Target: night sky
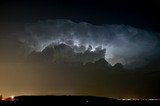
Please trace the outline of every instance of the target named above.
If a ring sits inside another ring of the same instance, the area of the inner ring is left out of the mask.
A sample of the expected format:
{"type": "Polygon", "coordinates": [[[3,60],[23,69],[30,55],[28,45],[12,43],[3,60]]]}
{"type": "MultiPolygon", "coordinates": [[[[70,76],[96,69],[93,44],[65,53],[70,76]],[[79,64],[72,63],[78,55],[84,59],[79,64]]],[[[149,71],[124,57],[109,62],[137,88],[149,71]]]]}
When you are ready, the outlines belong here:
{"type": "Polygon", "coordinates": [[[2,0],[0,3],[0,94],[5,96],[18,95],[85,95],[100,96],[118,98],[160,98],[160,87],[159,83],[160,79],[160,28],[160,11],[159,3],[153,0],[143,2],[133,1],[127,1],[78,0],[74,1],[70,0],[66,1],[58,0],[10,0],[2,0]]]}

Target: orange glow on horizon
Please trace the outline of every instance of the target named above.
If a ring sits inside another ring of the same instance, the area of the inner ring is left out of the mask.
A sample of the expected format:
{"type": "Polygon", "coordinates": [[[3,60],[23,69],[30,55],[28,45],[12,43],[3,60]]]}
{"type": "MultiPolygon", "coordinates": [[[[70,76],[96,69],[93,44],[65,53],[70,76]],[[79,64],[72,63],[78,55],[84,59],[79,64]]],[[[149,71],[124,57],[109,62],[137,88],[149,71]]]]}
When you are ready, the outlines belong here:
{"type": "Polygon", "coordinates": [[[1,97],[0,101],[15,101],[14,96],[9,96],[11,97],[5,98],[1,97]]]}

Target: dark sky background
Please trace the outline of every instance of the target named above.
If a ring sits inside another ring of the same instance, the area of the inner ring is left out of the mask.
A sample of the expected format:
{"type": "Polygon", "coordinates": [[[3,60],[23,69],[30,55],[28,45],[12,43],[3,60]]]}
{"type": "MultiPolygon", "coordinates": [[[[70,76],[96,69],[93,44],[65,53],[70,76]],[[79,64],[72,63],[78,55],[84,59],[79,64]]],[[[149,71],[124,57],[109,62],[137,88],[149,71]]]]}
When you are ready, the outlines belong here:
{"type": "Polygon", "coordinates": [[[60,0],[2,0],[0,3],[0,79],[0,93],[5,96],[16,95],[44,94],[63,95],[89,95],[110,97],[119,98],[160,98],[159,86],[160,76],[160,69],[159,65],[160,57],[160,9],[158,1],[150,0],[143,2],[133,0],[129,1],[89,0],[68,0],[64,1],[60,0]]]}
{"type": "Polygon", "coordinates": [[[91,1],[81,0],[76,1],[72,0],[63,1],[61,0],[53,0],[55,1],[49,0],[45,1],[41,0],[31,0],[27,1],[13,0],[15,1],[9,0],[3,0],[5,1],[1,1],[1,21],[4,22],[12,21],[13,22],[25,22],[50,19],[71,19],[72,21],[79,22],[83,22],[81,21],[87,22],[98,25],[105,24],[124,24],[147,29],[151,30],[155,30],[158,31],[159,25],[159,5],[158,1],[151,1],[151,0],[143,2],[135,1],[115,1],[109,0],[105,1],[101,0],[95,0],[91,1]]]}

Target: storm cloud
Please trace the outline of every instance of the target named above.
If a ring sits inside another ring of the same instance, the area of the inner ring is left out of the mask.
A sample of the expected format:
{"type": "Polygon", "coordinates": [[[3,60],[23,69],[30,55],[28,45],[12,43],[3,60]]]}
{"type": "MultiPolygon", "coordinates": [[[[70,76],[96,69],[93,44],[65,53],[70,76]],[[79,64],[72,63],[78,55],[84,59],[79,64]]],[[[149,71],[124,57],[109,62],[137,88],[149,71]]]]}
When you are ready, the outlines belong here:
{"type": "Polygon", "coordinates": [[[79,53],[83,53],[88,50],[89,47],[90,51],[95,51],[97,47],[98,48],[105,49],[105,58],[109,63],[113,65],[117,63],[122,63],[123,65],[130,66],[136,63],[136,67],[143,66],[147,64],[152,60],[158,55],[159,51],[158,45],[160,44],[159,35],[159,33],[146,31],[141,29],[135,28],[130,26],[122,25],[111,25],[107,24],[98,26],[97,25],[93,25],[86,22],[83,22],[77,23],[70,20],[58,19],[56,20],[51,20],[41,21],[34,23],[30,23],[26,25],[25,30],[22,37],[18,40],[23,43],[28,46],[27,47],[31,49],[31,51],[41,51],[45,49],[46,47],[51,46],[62,44],[62,43],[70,46],[75,52],[79,53]]]}

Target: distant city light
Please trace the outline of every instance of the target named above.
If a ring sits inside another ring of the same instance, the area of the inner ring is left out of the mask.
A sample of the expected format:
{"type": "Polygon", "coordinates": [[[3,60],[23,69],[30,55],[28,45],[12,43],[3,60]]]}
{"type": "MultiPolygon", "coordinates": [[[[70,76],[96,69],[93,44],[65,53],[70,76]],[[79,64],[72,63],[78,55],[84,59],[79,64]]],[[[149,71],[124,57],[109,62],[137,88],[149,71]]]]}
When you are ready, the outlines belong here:
{"type": "Polygon", "coordinates": [[[3,98],[1,95],[0,101],[14,101],[14,99],[15,101],[14,96],[11,96],[7,98],[3,98]]]}
{"type": "Polygon", "coordinates": [[[11,96],[11,100],[14,100],[14,96],[11,96]]]}
{"type": "Polygon", "coordinates": [[[117,100],[128,101],[160,101],[160,99],[154,99],[150,98],[152,99],[119,99],[117,100]]]}

